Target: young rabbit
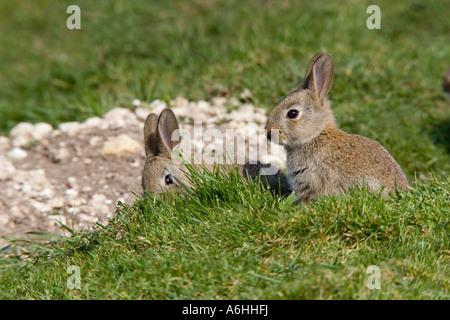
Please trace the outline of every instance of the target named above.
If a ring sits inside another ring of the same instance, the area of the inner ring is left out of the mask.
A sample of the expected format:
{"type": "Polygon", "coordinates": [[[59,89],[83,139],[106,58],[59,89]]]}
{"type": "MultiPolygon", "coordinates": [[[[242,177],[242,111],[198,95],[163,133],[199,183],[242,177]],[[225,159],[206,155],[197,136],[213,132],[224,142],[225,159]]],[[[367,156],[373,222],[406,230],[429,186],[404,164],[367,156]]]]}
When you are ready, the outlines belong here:
{"type": "Polygon", "coordinates": [[[284,146],[287,152],[287,174],[298,200],[307,202],[315,199],[320,195],[337,195],[355,184],[360,188],[365,184],[371,191],[378,191],[384,185],[383,195],[387,196],[389,191],[401,190],[408,191],[408,181],[403,171],[391,155],[378,142],[362,136],[347,133],[337,128],[329,102],[326,97],[332,85],[334,69],[334,63],[331,55],[323,53],[318,53],[311,60],[302,84],[299,88],[291,93],[278,103],[271,113],[266,124],[267,135],[269,140],[274,140],[274,134],[278,132],[278,143],[284,146]]]}
{"type": "MultiPolygon", "coordinates": [[[[172,159],[172,150],[180,141],[172,141],[172,135],[175,130],[179,129],[178,123],[174,113],[171,109],[166,108],[161,113],[159,117],[156,114],[152,113],[147,116],[144,126],[144,139],[146,155],[146,159],[142,175],[142,183],[143,189],[155,194],[161,193],[168,190],[175,192],[183,188],[188,188],[191,186],[183,171],[188,172],[184,164],[172,159]]],[[[261,184],[266,187],[268,185],[273,192],[288,196],[292,191],[286,176],[279,171],[275,174],[263,176],[262,168],[267,168],[271,165],[263,164],[259,162],[255,164],[247,163],[243,165],[239,165],[239,172],[246,180],[249,178],[256,180],[261,173],[261,184]]],[[[213,166],[204,165],[208,170],[212,171],[213,166]]],[[[200,166],[192,165],[197,171],[200,166]]]]}

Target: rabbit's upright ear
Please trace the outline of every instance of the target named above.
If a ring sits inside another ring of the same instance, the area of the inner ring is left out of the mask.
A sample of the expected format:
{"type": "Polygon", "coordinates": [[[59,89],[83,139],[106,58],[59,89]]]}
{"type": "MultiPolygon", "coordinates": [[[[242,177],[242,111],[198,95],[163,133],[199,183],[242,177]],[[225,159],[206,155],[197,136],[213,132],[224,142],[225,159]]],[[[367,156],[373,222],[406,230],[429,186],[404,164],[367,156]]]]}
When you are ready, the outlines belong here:
{"type": "Polygon", "coordinates": [[[308,67],[304,80],[302,84],[301,89],[308,89],[314,92],[321,102],[323,98],[327,95],[331,88],[333,79],[334,69],[334,63],[333,58],[330,54],[322,53],[317,53],[311,60],[308,67]]]}
{"type": "Polygon", "coordinates": [[[175,131],[179,129],[178,123],[175,115],[171,109],[166,108],[161,112],[158,123],[158,131],[159,143],[158,145],[161,155],[171,158],[171,153],[173,149],[181,140],[173,141],[174,136],[172,136],[175,131]]]}
{"type": "Polygon", "coordinates": [[[158,116],[154,113],[150,113],[147,117],[144,124],[144,140],[146,156],[148,158],[152,157],[157,156],[158,152],[158,139],[157,135],[158,125],[158,116]]]}

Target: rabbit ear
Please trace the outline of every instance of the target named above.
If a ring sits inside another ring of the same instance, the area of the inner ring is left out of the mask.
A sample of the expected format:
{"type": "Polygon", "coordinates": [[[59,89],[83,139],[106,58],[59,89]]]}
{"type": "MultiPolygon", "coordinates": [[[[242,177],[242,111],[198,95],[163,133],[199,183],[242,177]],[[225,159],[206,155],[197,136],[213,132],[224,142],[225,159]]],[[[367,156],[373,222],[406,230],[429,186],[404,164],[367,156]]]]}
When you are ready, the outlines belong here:
{"type": "Polygon", "coordinates": [[[302,85],[301,88],[304,89],[309,89],[313,91],[321,101],[328,93],[330,89],[331,89],[334,71],[334,62],[332,56],[328,54],[322,53],[317,53],[311,60],[302,85]]]}
{"type": "Polygon", "coordinates": [[[310,83],[312,78],[312,75],[313,67],[315,63],[321,56],[325,55],[325,53],[321,52],[319,53],[318,53],[310,60],[308,68],[305,74],[303,82],[300,88],[303,89],[307,89],[310,87],[310,83]]]}
{"type": "Polygon", "coordinates": [[[158,146],[161,154],[171,159],[171,155],[172,149],[181,141],[172,141],[172,135],[174,131],[179,129],[178,123],[175,115],[171,109],[166,108],[161,112],[158,123],[158,132],[159,142],[158,146]]]}
{"type": "Polygon", "coordinates": [[[147,117],[144,124],[144,140],[146,156],[148,158],[156,156],[158,153],[158,139],[157,135],[158,123],[158,116],[154,113],[150,113],[147,117]]]}

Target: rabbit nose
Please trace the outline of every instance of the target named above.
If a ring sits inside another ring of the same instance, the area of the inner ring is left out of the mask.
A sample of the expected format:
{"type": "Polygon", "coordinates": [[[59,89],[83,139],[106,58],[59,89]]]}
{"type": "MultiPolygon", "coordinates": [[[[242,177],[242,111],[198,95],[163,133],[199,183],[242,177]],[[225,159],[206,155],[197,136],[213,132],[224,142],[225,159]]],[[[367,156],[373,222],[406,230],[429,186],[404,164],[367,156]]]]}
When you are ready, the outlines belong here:
{"type": "Polygon", "coordinates": [[[265,128],[267,132],[266,135],[268,140],[270,141],[271,139],[271,128],[270,126],[266,126],[266,128],[265,128]]]}

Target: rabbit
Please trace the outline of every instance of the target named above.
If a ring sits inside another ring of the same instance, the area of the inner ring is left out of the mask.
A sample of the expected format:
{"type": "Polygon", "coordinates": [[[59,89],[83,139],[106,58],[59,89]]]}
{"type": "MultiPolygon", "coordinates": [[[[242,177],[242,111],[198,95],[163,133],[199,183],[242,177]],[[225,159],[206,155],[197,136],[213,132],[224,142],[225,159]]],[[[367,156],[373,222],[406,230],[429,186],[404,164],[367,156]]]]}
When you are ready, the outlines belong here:
{"type": "MultiPolygon", "coordinates": [[[[142,184],[143,190],[155,195],[169,190],[173,192],[180,192],[183,188],[188,190],[191,186],[188,179],[183,171],[188,172],[184,164],[179,161],[177,162],[172,159],[172,150],[180,141],[172,141],[171,137],[174,131],[179,129],[178,122],[174,113],[171,109],[167,108],[161,112],[159,117],[154,113],[149,114],[145,120],[144,129],[144,139],[146,158],[142,174],[142,184]]],[[[268,175],[263,175],[263,168],[268,168],[270,165],[259,162],[255,163],[246,163],[243,165],[239,165],[239,173],[246,181],[249,177],[255,181],[261,173],[261,181],[262,187],[269,186],[271,191],[287,197],[292,193],[292,189],[285,175],[278,170],[276,174],[268,175]]],[[[204,165],[206,168],[212,172],[213,166],[204,165]]],[[[197,171],[201,168],[196,165],[192,165],[197,171]]]]}
{"type": "Polygon", "coordinates": [[[274,140],[274,133],[278,133],[278,141],[271,141],[284,146],[287,153],[287,176],[299,201],[307,202],[315,200],[321,195],[337,195],[355,185],[360,188],[364,185],[371,191],[379,191],[384,186],[382,195],[388,198],[388,191],[394,192],[397,188],[402,191],[408,191],[409,187],[407,178],[399,165],[383,146],[376,141],[363,136],[347,133],[337,128],[327,95],[331,88],[334,70],[334,63],[333,58],[330,54],[318,53],[311,60],[301,86],[281,100],[270,113],[266,124],[267,136],[269,140],[274,140]]]}

